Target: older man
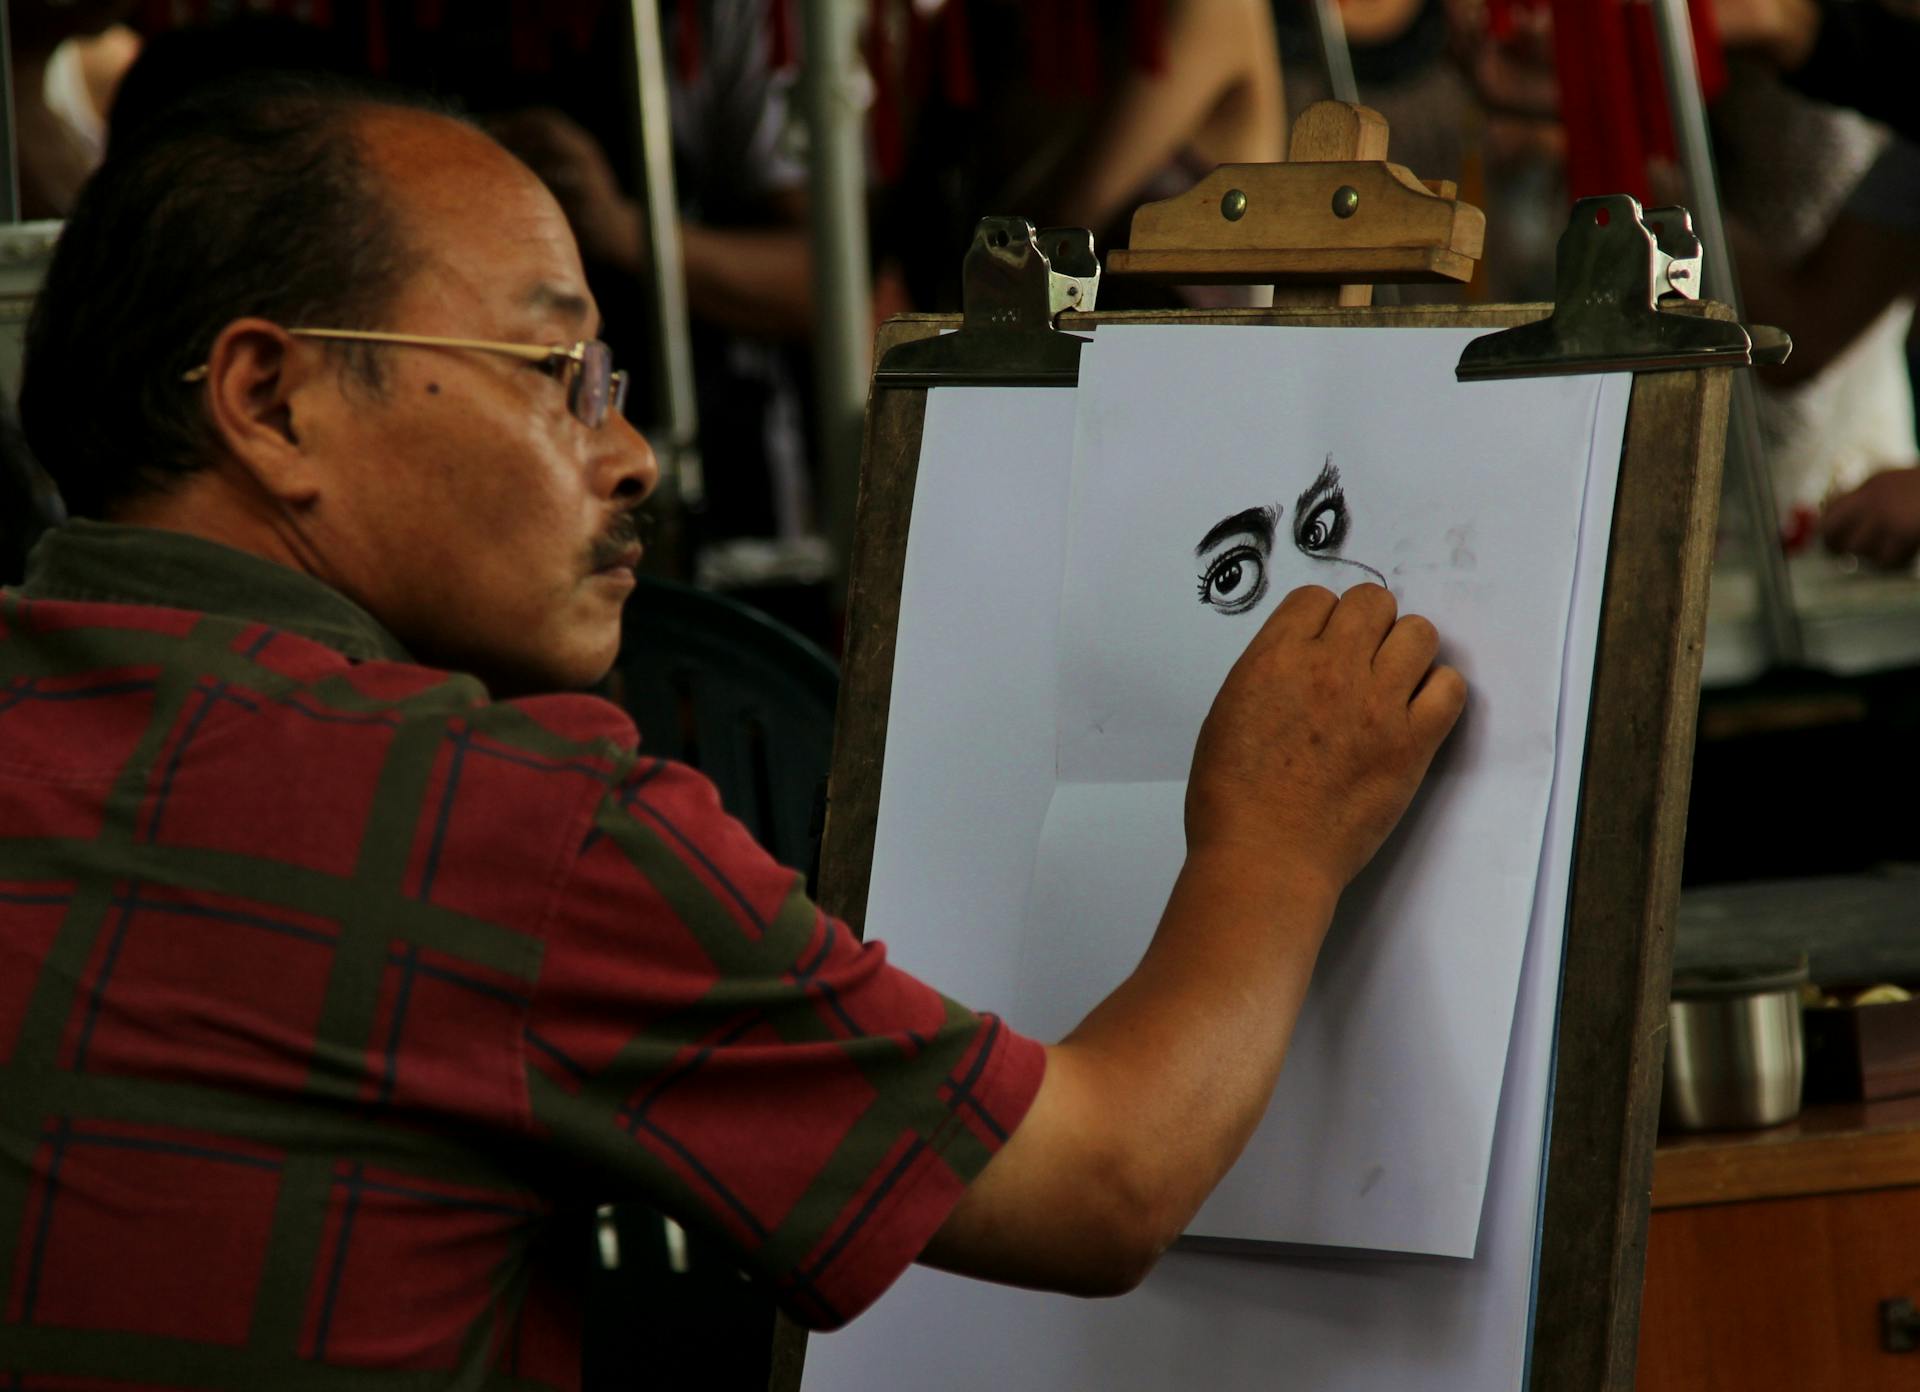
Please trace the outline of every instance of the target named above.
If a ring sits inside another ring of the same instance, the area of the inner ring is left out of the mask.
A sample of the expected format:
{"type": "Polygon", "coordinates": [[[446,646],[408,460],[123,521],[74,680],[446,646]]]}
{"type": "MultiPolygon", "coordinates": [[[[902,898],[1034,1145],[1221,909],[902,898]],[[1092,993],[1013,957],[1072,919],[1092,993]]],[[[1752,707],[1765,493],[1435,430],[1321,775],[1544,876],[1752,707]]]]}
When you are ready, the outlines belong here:
{"type": "Polygon", "coordinates": [[[447,117],[336,93],[281,88],[181,109],[116,149],[68,226],[33,321],[21,410],[31,439],[78,519],[41,543],[22,589],[0,596],[0,1374],[167,1387],[357,1387],[376,1370],[412,1370],[414,1386],[571,1385],[579,1376],[570,1280],[580,1254],[550,1240],[563,1215],[635,1194],[726,1238],[799,1319],[827,1328],[854,1316],[915,1258],[980,1276],[1080,1292],[1120,1291],[1138,1280],[1230,1163],[1265,1105],[1336,897],[1396,822],[1465,697],[1430,628],[1377,588],[1290,595],[1236,666],[1200,738],[1188,802],[1189,860],[1142,966],[1064,1042],[1047,1048],[935,994],[821,914],[730,819],[696,773],[648,756],[616,708],[552,691],[593,681],[613,658],[655,461],[626,421],[567,224],[536,178],[480,133],[447,117]]]}

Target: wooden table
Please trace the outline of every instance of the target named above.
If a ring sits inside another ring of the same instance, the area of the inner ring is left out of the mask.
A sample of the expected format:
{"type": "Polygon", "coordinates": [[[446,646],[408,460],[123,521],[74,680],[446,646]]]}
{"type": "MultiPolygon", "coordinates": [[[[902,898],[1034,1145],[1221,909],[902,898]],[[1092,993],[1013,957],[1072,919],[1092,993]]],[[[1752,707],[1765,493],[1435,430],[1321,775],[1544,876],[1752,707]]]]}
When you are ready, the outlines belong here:
{"type": "Polygon", "coordinates": [[[1823,1105],[1768,1131],[1665,1138],[1656,1155],[1637,1382],[1643,1392],[1809,1392],[1920,1388],[1920,1351],[1893,1354],[1882,1349],[1881,1301],[1905,1298],[1920,1306],[1920,1097],[1876,1103],[1823,1105]]]}

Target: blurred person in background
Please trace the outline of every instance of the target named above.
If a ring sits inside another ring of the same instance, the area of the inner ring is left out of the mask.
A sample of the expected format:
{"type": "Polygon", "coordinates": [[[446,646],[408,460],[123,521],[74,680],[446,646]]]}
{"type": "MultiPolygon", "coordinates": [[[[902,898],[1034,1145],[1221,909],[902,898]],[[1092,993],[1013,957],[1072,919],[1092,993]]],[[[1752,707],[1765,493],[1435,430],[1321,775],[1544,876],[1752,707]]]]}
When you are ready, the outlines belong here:
{"type": "MultiPolygon", "coordinates": [[[[1075,7],[1057,3],[1018,5],[999,0],[901,1],[882,7],[868,56],[875,82],[874,153],[883,193],[879,238],[884,254],[899,264],[912,302],[923,310],[959,308],[959,269],[975,223],[986,212],[1016,213],[1039,225],[1091,227],[1100,252],[1125,244],[1131,212],[1142,202],[1173,196],[1221,163],[1276,161],[1286,154],[1286,127],[1280,63],[1269,0],[1134,0],[1107,8],[1099,25],[1079,24],[1075,7]]],[[[1169,302],[1163,292],[1117,282],[1102,287],[1102,307],[1169,302]]]]}
{"type": "Polygon", "coordinates": [[[140,37],[123,22],[134,8],[133,0],[16,0],[7,7],[21,219],[60,218],[70,209],[82,186],[105,155],[106,116],[120,80],[139,52],[140,37]]]}
{"type": "MultiPolygon", "coordinates": [[[[1515,9],[1506,27],[1494,29],[1483,5],[1469,0],[1344,0],[1339,6],[1360,101],[1384,115],[1390,126],[1389,158],[1424,178],[1455,180],[1463,200],[1488,211],[1487,246],[1470,286],[1416,285],[1375,287],[1376,303],[1551,299],[1554,258],[1565,203],[1564,150],[1550,39],[1543,14],[1515,9]]],[[[1312,6],[1305,0],[1272,0],[1288,81],[1289,114],[1332,95],[1312,6]]]]}
{"type": "Polygon", "coordinates": [[[1850,108],[1884,123],[1910,140],[1920,140],[1920,106],[1913,101],[1910,87],[1916,56],[1920,56],[1920,9],[1910,0],[1714,0],[1716,23],[1729,46],[1747,48],[1769,61],[1787,83],[1809,97],[1850,108]]]}
{"type": "MultiPolygon", "coordinates": [[[[1911,148],[1853,114],[1811,99],[1843,87],[1835,52],[1857,50],[1862,32],[1911,59],[1920,28],[1891,4],[1827,5],[1811,0],[1714,0],[1713,15],[1730,56],[1727,84],[1709,109],[1725,210],[1749,319],[1780,325],[1795,337],[1790,364],[1766,372],[1760,408],[1787,544],[1802,549],[1818,534],[1831,548],[1882,566],[1906,565],[1920,548],[1920,472],[1909,468],[1916,453],[1912,392],[1904,345],[1912,318],[1916,232],[1920,232],[1920,165],[1911,148]],[[1768,68],[1768,59],[1800,68],[1799,93],[1768,68]]],[[[1488,146],[1497,121],[1510,147],[1557,167],[1568,151],[1559,123],[1561,96],[1551,6],[1543,2],[1495,7],[1480,0],[1447,0],[1457,54],[1488,120],[1488,146]]],[[[1531,200],[1489,187],[1489,266],[1506,268],[1512,253],[1494,245],[1517,224],[1535,233],[1518,249],[1535,274],[1525,297],[1551,297],[1552,248],[1565,222],[1566,183],[1535,184],[1531,200]]],[[[1411,0],[1371,0],[1353,7],[1356,69],[1365,66],[1371,40],[1404,50],[1417,46],[1423,7],[1411,0]]],[[[1687,200],[1675,166],[1659,157],[1645,132],[1598,133],[1649,153],[1640,193],[1656,204],[1687,200]]],[[[1908,65],[1883,55],[1853,75],[1856,106],[1887,110],[1899,101],[1873,74],[1908,65]]],[[[1396,159],[1406,155],[1400,137],[1411,123],[1403,117],[1395,131],[1396,159]]]]}
{"type": "MultiPolygon", "coordinates": [[[[1913,297],[1920,288],[1920,146],[1920,110],[1910,97],[1911,74],[1920,55],[1920,21],[1913,7],[1867,0],[1846,4],[1812,0],[1715,0],[1724,38],[1771,66],[1781,82],[1818,101],[1852,108],[1891,125],[1898,135],[1880,139],[1873,157],[1819,237],[1781,245],[1774,220],[1737,232],[1736,248],[1749,315],[1785,327],[1795,338],[1794,356],[1766,376],[1786,389],[1782,399],[1793,409],[1836,375],[1857,374],[1863,361],[1886,364],[1910,333],[1913,297]]],[[[1798,496],[1800,533],[1817,531],[1828,548],[1881,568],[1908,568],[1920,552],[1920,482],[1909,392],[1903,431],[1868,461],[1840,458],[1828,476],[1806,480],[1816,497],[1798,496]]],[[[1854,429],[1876,409],[1844,398],[1820,424],[1835,433],[1854,429]]],[[[1756,159],[1772,158],[1772,133],[1756,131],[1756,159]]]]}

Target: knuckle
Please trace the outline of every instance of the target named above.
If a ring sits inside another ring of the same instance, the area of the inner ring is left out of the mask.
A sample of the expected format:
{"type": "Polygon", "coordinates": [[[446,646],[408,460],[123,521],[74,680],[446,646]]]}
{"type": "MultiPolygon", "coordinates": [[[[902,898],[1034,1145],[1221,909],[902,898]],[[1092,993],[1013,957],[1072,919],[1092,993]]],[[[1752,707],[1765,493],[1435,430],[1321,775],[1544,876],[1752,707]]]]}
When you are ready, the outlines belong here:
{"type": "Polygon", "coordinates": [[[1323,586],[1315,584],[1301,585],[1291,591],[1287,598],[1288,603],[1302,607],[1331,607],[1337,605],[1338,597],[1330,590],[1323,586]]]}
{"type": "Polygon", "coordinates": [[[1425,642],[1437,643],[1439,636],[1436,626],[1422,614],[1408,614],[1401,617],[1398,622],[1404,627],[1408,634],[1425,642]]]}

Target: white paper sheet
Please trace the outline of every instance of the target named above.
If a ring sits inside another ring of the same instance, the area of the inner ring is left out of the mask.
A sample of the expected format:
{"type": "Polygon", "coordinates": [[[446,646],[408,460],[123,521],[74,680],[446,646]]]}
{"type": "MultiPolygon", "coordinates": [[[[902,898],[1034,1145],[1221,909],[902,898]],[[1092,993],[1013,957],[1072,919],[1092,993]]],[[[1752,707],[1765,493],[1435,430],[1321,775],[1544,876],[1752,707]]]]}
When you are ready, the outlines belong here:
{"type": "Polygon", "coordinates": [[[1441,628],[1447,658],[1468,675],[1472,703],[1403,825],[1342,904],[1267,1120],[1189,1231],[1196,1236],[1461,1256],[1473,1254],[1553,771],[1562,654],[1600,378],[1559,378],[1459,386],[1451,369],[1474,330],[1307,330],[1161,325],[1104,329],[1083,357],[1060,635],[1058,785],[1041,834],[1014,1020],[1048,1038],[1066,1032],[1131,969],[1148,943],[1184,854],[1180,806],[1195,734],[1229,666],[1284,593],[1300,584],[1384,583],[1441,628]]]}
{"type": "MultiPolygon", "coordinates": [[[[868,1314],[846,1331],[810,1340],[803,1386],[845,1392],[913,1387],[929,1392],[1096,1387],[1127,1392],[1201,1385],[1228,1391],[1271,1387],[1282,1369],[1288,1385],[1357,1392],[1388,1386],[1454,1392],[1524,1385],[1552,1043],[1588,696],[1628,379],[1608,379],[1598,415],[1602,428],[1584,500],[1553,784],[1531,931],[1523,965],[1476,1259],[1468,1262],[1416,1258],[1240,1257],[1176,1248],[1135,1294],[1117,1301],[1082,1301],[987,1285],[916,1267],[868,1314]]],[[[1010,979],[1006,963],[985,953],[935,951],[948,970],[934,979],[957,996],[997,1008],[1010,979]]],[[[916,525],[914,543],[936,567],[958,537],[995,527],[999,497],[950,495],[943,540],[916,525]]],[[[941,425],[959,437],[990,431],[1020,392],[967,393],[941,425]]],[[[979,680],[926,693],[955,714],[1000,685],[988,647],[971,658],[979,680]]],[[[998,554],[1003,571],[1045,574],[1059,553],[1037,533],[1008,541],[998,554]]],[[[974,788],[1021,778],[984,749],[966,768],[974,788]]],[[[912,966],[930,961],[906,916],[896,921],[898,956],[912,966]]],[[[909,751],[889,737],[888,778],[911,779],[909,751]]],[[[1056,428],[1065,392],[1037,405],[1056,428]]],[[[894,696],[916,687],[913,673],[897,665],[894,696]]],[[[930,407],[928,449],[939,451],[930,407]]],[[[1044,523],[1051,493],[1037,493],[1044,523]]],[[[903,633],[919,617],[903,607],[903,633]]]]}
{"type": "Polygon", "coordinates": [[[1032,863],[1053,788],[1058,616],[1073,441],[1075,393],[1067,389],[942,389],[929,391],[901,602],[880,806],[867,909],[866,936],[887,942],[897,962],[953,995],[948,980],[967,982],[967,1004],[1006,1015],[1014,1002],[1032,863]]]}

